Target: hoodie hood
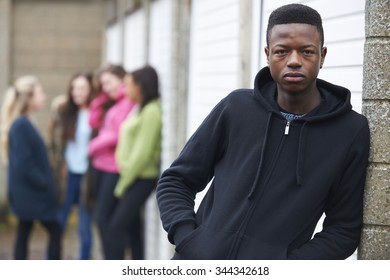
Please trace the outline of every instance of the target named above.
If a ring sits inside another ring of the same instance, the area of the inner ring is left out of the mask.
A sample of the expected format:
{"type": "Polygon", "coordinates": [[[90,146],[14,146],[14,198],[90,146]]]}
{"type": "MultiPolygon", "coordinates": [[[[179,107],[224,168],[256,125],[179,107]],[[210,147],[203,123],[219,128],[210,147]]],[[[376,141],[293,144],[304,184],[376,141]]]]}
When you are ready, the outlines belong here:
{"type": "MultiPolygon", "coordinates": [[[[316,111],[315,115],[309,114],[301,119],[310,122],[325,120],[344,114],[352,110],[352,107],[350,101],[351,94],[349,90],[343,87],[335,85],[320,79],[317,79],[317,88],[319,89],[323,99],[321,104],[316,111]]],[[[259,71],[255,79],[254,88],[254,96],[266,110],[275,114],[282,118],[284,117],[281,114],[275,98],[277,91],[277,86],[271,75],[269,67],[265,67],[259,71]],[[276,94],[268,94],[273,91],[276,94]]]]}
{"type": "MultiPolygon", "coordinates": [[[[317,79],[317,86],[322,96],[322,102],[316,109],[299,119],[294,121],[302,123],[299,138],[299,144],[297,152],[296,173],[296,181],[298,185],[302,185],[304,176],[303,168],[303,164],[305,156],[306,141],[309,123],[324,121],[344,114],[352,110],[350,99],[351,94],[348,89],[329,83],[320,79],[317,79]]],[[[271,75],[269,67],[265,67],[260,70],[255,79],[254,90],[254,97],[268,112],[268,118],[264,141],[262,147],[262,151],[256,178],[248,198],[251,198],[256,190],[257,182],[261,175],[264,159],[264,154],[266,149],[268,134],[271,126],[272,118],[276,117],[281,119],[285,119],[280,112],[280,109],[276,101],[277,88],[276,84],[271,75]]],[[[286,122],[286,128],[285,135],[288,135],[288,130],[290,122],[286,122]]]]}

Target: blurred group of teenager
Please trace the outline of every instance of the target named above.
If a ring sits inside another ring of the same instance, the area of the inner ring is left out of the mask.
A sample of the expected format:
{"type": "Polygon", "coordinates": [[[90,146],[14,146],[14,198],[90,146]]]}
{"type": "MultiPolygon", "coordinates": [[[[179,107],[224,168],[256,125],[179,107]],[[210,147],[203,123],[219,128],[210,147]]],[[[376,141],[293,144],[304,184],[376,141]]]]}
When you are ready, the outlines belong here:
{"type": "Polygon", "coordinates": [[[35,76],[24,76],[17,79],[5,94],[2,106],[1,129],[2,155],[7,168],[8,203],[18,222],[14,250],[14,259],[28,259],[29,238],[35,222],[39,222],[48,232],[48,240],[47,259],[61,259],[64,235],[72,209],[77,206],[78,211],[77,224],[80,241],[79,259],[92,259],[94,241],[92,228],[96,223],[103,259],[125,259],[126,255],[126,248],[130,248],[131,259],[144,259],[144,250],[142,208],[156,186],[160,171],[162,114],[161,110],[158,75],[153,67],[147,66],[128,73],[121,65],[108,65],[92,73],[79,73],[72,77],[66,94],[57,96],[51,104],[51,119],[47,142],[43,139],[34,114],[45,107],[45,93],[40,81],[35,76]]]}

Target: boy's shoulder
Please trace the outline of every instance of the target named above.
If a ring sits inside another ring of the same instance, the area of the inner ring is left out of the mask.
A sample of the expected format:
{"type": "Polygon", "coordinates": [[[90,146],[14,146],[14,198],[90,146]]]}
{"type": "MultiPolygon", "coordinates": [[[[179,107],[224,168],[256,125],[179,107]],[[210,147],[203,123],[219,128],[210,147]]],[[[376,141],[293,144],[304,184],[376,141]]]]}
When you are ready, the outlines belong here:
{"type": "Polygon", "coordinates": [[[254,93],[252,89],[236,89],[228,94],[223,100],[226,106],[232,106],[236,108],[240,108],[243,106],[247,106],[250,104],[254,104],[254,93]]]}

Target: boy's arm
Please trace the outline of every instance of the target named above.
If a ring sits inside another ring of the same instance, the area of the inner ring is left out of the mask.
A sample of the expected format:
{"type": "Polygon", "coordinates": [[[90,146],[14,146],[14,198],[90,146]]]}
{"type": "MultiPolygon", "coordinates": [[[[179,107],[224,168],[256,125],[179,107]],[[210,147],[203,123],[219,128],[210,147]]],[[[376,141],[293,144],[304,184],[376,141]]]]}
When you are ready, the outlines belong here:
{"type": "Polygon", "coordinates": [[[194,201],[197,193],[203,190],[214,175],[214,167],[216,163],[222,155],[226,145],[225,128],[226,121],[224,113],[224,101],[221,101],[208,116],[187,143],[179,156],[167,170],[162,175],[157,187],[157,197],[161,218],[164,228],[168,233],[168,238],[171,243],[178,245],[182,239],[192,231],[196,226],[194,207],[194,201]]]}

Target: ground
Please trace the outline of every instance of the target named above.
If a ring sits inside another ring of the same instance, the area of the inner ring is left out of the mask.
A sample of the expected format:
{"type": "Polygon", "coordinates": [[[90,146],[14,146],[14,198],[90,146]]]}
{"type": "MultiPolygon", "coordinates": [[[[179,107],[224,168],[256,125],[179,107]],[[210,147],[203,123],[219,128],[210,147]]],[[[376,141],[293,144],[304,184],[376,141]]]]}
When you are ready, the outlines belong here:
{"type": "MultiPolygon", "coordinates": [[[[71,217],[69,226],[64,234],[62,244],[62,258],[66,260],[71,260],[78,259],[79,255],[79,240],[77,230],[77,223],[74,213],[71,217]]],[[[0,223],[0,260],[8,260],[13,259],[13,250],[16,233],[16,223],[14,218],[10,217],[8,224],[0,223]]],[[[34,227],[31,236],[29,250],[29,259],[37,260],[44,259],[46,255],[46,250],[48,237],[43,227],[38,222],[34,227]]],[[[96,227],[94,225],[94,243],[92,255],[92,259],[98,260],[102,259],[96,227]]]]}

